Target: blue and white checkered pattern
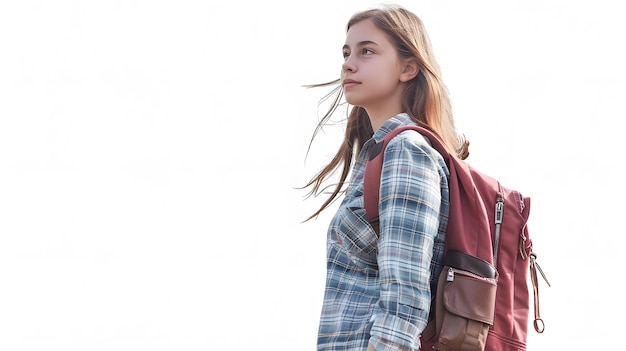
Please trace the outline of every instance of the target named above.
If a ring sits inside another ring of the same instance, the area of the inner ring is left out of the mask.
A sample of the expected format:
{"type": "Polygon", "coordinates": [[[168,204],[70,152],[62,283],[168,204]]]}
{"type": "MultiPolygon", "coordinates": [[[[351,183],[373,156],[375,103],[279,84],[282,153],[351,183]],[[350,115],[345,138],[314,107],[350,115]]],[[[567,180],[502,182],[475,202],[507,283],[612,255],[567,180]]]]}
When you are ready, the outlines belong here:
{"type": "Polygon", "coordinates": [[[385,151],[381,182],[379,210],[380,236],[378,240],[366,217],[363,199],[363,176],[369,149],[390,131],[402,125],[414,124],[406,114],[400,114],[387,121],[364,146],[354,165],[349,185],[341,204],[328,229],[327,260],[327,278],[318,336],[318,350],[341,350],[366,351],[369,341],[379,350],[419,350],[419,335],[426,326],[431,302],[431,291],[436,285],[436,280],[440,271],[449,210],[448,170],[443,159],[424,137],[414,131],[404,131],[390,141],[385,151]]]}

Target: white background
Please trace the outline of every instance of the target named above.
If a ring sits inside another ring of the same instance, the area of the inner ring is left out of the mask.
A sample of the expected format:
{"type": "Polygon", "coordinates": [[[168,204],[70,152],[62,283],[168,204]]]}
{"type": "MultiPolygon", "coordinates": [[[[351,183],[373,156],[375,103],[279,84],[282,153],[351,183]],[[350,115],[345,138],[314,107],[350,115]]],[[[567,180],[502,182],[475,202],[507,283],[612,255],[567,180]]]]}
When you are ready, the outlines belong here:
{"type": "MultiPolygon", "coordinates": [[[[314,143],[305,161],[310,135],[323,111],[316,106],[328,89],[304,89],[302,85],[329,81],[338,77],[347,18],[377,2],[316,0],[307,2],[245,1],[0,1],[0,350],[314,350],[324,279],[325,230],[333,208],[314,221],[300,223],[320,205],[322,198],[304,200],[305,191],[298,190],[334,153],[341,139],[342,126],[329,126],[314,143]]],[[[547,331],[540,335],[529,329],[529,350],[619,348],[623,327],[617,322],[624,314],[621,289],[624,196],[622,119],[625,88],[624,21],[617,1],[397,1],[424,19],[452,98],[458,129],[471,140],[470,163],[533,198],[529,228],[541,265],[553,286],[540,283],[541,309],[547,331]]]]}

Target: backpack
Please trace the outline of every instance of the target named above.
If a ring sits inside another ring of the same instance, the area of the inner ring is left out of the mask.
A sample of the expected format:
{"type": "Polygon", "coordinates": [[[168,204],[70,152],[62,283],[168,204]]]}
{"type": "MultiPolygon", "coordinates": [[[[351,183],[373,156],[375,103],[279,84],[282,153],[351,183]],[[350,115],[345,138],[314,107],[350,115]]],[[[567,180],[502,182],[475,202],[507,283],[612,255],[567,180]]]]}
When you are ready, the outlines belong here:
{"type": "Polygon", "coordinates": [[[545,328],[539,310],[537,270],[550,285],[537,263],[527,225],[530,208],[530,198],[522,195],[519,191],[502,186],[497,180],[472,168],[469,164],[451,155],[437,136],[429,130],[418,126],[403,126],[390,131],[383,140],[373,147],[366,165],[364,180],[364,194],[365,210],[368,220],[378,235],[378,208],[381,173],[385,146],[394,136],[407,129],[416,130],[428,139],[433,147],[443,156],[450,172],[449,184],[450,204],[449,220],[445,239],[443,268],[439,276],[427,327],[421,335],[422,349],[449,350],[526,350],[526,343],[530,305],[528,279],[529,272],[534,294],[534,329],[541,334],[545,328]]]}

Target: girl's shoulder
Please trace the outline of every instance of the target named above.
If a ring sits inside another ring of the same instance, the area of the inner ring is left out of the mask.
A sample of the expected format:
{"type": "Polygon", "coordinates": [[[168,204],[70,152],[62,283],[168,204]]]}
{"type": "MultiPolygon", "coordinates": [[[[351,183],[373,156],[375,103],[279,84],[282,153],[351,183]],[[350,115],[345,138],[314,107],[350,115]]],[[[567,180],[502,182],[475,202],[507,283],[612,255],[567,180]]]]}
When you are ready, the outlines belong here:
{"type": "Polygon", "coordinates": [[[413,130],[406,130],[401,132],[390,140],[389,141],[386,147],[387,149],[400,148],[415,148],[418,150],[424,150],[430,152],[432,151],[437,152],[432,146],[428,138],[423,135],[417,131],[413,130]]]}
{"type": "Polygon", "coordinates": [[[437,164],[441,166],[445,164],[443,156],[433,147],[427,137],[414,130],[406,130],[401,132],[390,140],[385,148],[385,158],[389,157],[394,158],[401,157],[399,158],[407,157],[426,156],[437,164]]]}

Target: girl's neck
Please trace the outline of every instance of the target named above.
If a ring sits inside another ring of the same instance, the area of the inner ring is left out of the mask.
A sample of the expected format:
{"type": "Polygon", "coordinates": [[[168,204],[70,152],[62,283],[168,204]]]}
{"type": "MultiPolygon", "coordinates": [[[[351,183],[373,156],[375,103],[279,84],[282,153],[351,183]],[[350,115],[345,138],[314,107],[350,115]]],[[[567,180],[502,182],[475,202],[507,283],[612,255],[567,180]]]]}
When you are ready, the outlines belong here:
{"type": "Polygon", "coordinates": [[[390,97],[382,101],[375,101],[363,106],[367,112],[374,132],[375,132],[389,119],[404,111],[403,110],[402,103],[402,89],[398,88],[396,92],[390,97]]]}

